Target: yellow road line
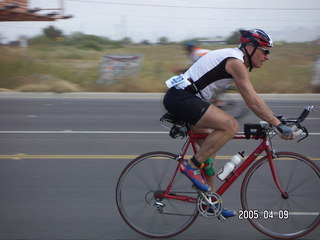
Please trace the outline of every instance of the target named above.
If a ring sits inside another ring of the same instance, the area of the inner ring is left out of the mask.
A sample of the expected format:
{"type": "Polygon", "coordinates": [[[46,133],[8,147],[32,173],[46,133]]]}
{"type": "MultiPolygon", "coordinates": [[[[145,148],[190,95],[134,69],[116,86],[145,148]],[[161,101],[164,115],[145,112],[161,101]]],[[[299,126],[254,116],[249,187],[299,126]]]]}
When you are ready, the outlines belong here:
{"type": "Polygon", "coordinates": [[[16,160],[29,159],[133,159],[137,157],[139,155],[37,155],[19,154],[15,154],[13,155],[0,155],[0,159],[12,159],[16,160]]]}
{"type": "MultiPolygon", "coordinates": [[[[18,153],[20,154],[4,155],[0,155],[0,159],[10,159],[14,160],[33,159],[133,159],[139,156],[137,155],[30,155],[22,153],[18,153]]],[[[217,156],[217,160],[222,160],[229,159],[233,156],[217,156]]],[[[320,159],[320,158],[311,158],[309,159],[319,161],[320,159]]],[[[192,156],[186,156],[186,158],[190,158],[192,156]]],[[[287,159],[283,158],[281,159],[285,160],[287,159]]]]}

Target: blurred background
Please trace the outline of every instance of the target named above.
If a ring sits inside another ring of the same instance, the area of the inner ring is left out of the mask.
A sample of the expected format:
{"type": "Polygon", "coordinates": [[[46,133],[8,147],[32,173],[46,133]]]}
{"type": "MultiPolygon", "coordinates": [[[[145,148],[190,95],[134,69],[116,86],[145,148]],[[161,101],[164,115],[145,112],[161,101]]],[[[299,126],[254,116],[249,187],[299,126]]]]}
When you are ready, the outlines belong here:
{"type": "Polygon", "coordinates": [[[164,92],[166,88],[164,81],[175,74],[175,69],[189,67],[191,62],[183,46],[187,42],[196,42],[201,48],[212,49],[238,46],[238,29],[261,28],[270,34],[275,42],[275,46],[271,51],[270,60],[260,69],[255,69],[250,75],[255,88],[261,93],[309,93],[320,92],[320,13],[320,2],[316,0],[285,0],[281,1],[271,0],[266,4],[249,0],[224,0],[218,1],[200,0],[196,2],[189,0],[184,1],[178,0],[116,0],[1,0],[0,5],[0,91],[61,92],[88,91],[93,92],[164,92]]]}

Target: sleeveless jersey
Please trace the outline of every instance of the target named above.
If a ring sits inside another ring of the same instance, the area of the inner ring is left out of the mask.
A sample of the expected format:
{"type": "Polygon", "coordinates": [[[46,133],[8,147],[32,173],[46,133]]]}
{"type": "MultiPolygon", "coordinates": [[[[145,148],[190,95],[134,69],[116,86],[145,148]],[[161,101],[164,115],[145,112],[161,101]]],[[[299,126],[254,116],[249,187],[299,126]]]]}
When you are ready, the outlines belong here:
{"type": "Polygon", "coordinates": [[[191,78],[195,84],[200,91],[202,97],[206,100],[211,100],[212,94],[220,92],[226,89],[234,80],[230,74],[226,72],[225,67],[226,61],[231,58],[235,58],[240,60],[244,63],[244,55],[242,51],[238,48],[227,48],[223,49],[215,50],[209,52],[203,56],[188,69],[184,74],[185,79],[191,78]]]}

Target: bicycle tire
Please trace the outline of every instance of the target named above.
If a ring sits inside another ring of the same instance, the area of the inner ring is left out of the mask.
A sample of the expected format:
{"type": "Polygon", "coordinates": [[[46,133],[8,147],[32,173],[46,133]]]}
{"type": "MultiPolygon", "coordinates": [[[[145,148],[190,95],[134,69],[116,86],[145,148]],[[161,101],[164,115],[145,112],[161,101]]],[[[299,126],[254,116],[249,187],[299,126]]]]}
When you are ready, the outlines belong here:
{"type": "MultiPolygon", "coordinates": [[[[177,155],[172,153],[159,151],[147,153],[140,156],[131,161],[125,168],[121,174],[117,183],[116,190],[116,201],[119,212],[124,221],[134,230],[140,234],[148,237],[159,238],[165,238],[174,236],[186,230],[196,219],[198,215],[198,211],[196,203],[187,202],[165,198],[166,199],[156,199],[155,196],[156,193],[165,189],[172,178],[178,165],[177,155]],[[156,208],[160,205],[161,211],[156,208]]],[[[190,196],[196,199],[198,195],[196,191],[192,188],[189,180],[178,171],[176,175],[171,189],[172,193],[190,196]]]]}
{"type": "Polygon", "coordinates": [[[301,237],[313,231],[320,223],[320,208],[319,204],[320,192],[319,186],[320,182],[320,171],[318,166],[305,156],[296,153],[288,152],[275,153],[277,157],[274,161],[275,169],[279,182],[283,189],[288,195],[287,200],[283,197],[273,181],[268,160],[266,156],[256,162],[248,171],[243,180],[241,190],[241,200],[243,211],[247,212],[247,220],[260,232],[270,237],[280,239],[292,239],[301,237]],[[284,167],[284,171],[279,169],[284,167]]]}

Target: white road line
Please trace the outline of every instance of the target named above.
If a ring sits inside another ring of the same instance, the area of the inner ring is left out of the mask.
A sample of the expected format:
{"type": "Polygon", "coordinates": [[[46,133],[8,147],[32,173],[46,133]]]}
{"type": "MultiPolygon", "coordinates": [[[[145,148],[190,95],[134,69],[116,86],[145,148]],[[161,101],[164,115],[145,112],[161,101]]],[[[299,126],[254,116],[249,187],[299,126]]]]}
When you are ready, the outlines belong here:
{"type": "MultiPolygon", "coordinates": [[[[168,134],[168,131],[75,131],[71,130],[53,131],[26,131],[22,130],[12,131],[1,131],[0,129],[0,134],[168,134]]],[[[309,135],[320,135],[320,133],[309,133],[309,135]]]]}
{"type": "Polygon", "coordinates": [[[319,214],[319,212],[289,212],[290,215],[303,216],[318,216],[319,214]]]}
{"type": "MultiPolygon", "coordinates": [[[[70,155],[66,154],[60,155],[37,155],[21,153],[17,153],[19,154],[6,154],[0,155],[0,159],[10,159],[14,160],[33,159],[133,159],[139,156],[140,155],[70,155]]],[[[216,161],[217,160],[229,160],[232,156],[221,155],[217,155],[216,161]]],[[[282,161],[289,160],[287,161],[291,161],[294,159],[286,158],[282,158],[280,159],[274,159],[276,160],[282,161]]],[[[309,157],[311,160],[316,161],[320,161],[320,158],[310,157],[309,157]]],[[[193,156],[191,155],[185,155],[185,158],[189,159],[193,156]]],[[[249,156],[245,156],[246,158],[249,156]]]]}
{"type": "MultiPolygon", "coordinates": [[[[275,211],[272,211],[274,215],[278,216],[280,211],[282,212],[282,215],[284,211],[289,211],[287,212],[291,215],[302,216],[318,216],[319,214],[319,212],[294,212],[286,210],[280,210],[279,212],[275,211]]],[[[259,212],[260,215],[262,215],[265,213],[263,212],[259,212]]]]}
{"type": "Polygon", "coordinates": [[[166,131],[75,131],[71,130],[53,131],[21,131],[17,130],[19,131],[0,131],[0,134],[168,134],[168,132],[166,131]]]}

